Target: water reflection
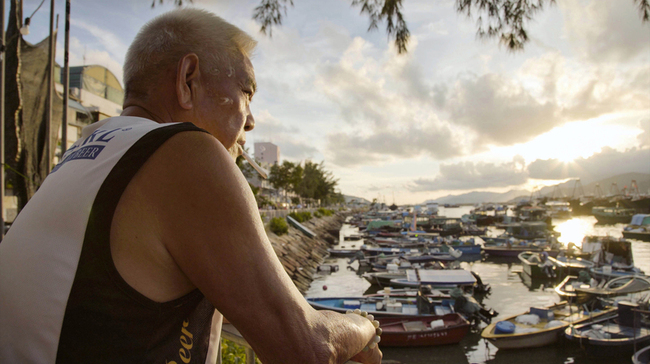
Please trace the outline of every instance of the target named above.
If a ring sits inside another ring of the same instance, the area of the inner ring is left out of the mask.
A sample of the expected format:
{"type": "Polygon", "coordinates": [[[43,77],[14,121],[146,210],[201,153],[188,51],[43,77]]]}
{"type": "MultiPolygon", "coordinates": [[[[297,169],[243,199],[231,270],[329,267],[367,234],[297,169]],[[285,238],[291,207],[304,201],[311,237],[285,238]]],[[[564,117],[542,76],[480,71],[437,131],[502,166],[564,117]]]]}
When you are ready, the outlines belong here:
{"type": "Polygon", "coordinates": [[[572,218],[572,219],[560,222],[555,226],[554,230],[560,233],[558,240],[566,246],[570,243],[574,243],[577,247],[581,247],[583,238],[593,229],[596,219],[592,217],[582,217],[580,218],[572,218]]]}

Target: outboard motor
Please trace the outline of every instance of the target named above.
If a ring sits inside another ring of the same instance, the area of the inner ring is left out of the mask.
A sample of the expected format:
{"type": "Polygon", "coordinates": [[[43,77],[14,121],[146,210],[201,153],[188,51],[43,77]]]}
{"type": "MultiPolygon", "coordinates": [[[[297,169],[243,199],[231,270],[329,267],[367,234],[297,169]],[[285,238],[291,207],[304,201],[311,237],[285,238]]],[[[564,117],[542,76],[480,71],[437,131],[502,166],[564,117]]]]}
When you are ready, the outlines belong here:
{"type": "Polygon", "coordinates": [[[466,295],[458,288],[451,291],[450,296],[455,300],[454,307],[455,311],[462,314],[470,321],[472,328],[477,329],[482,321],[487,324],[490,324],[492,318],[499,314],[492,309],[486,309],[471,296],[466,295]]]}
{"type": "Polygon", "coordinates": [[[489,295],[491,292],[491,288],[489,284],[483,284],[482,280],[478,274],[472,271],[469,272],[476,278],[477,282],[475,287],[474,288],[474,292],[477,294],[485,295],[489,295]]]}

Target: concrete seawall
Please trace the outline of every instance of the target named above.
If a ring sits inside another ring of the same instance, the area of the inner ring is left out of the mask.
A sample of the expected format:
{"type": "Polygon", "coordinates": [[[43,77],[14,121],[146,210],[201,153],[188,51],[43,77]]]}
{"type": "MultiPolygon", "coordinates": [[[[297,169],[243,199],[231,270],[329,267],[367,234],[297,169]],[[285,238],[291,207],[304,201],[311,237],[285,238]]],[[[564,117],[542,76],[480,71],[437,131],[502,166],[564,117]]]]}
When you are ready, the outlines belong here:
{"type": "Polygon", "coordinates": [[[267,234],[275,252],[282,264],[285,270],[289,275],[299,290],[303,294],[308,290],[318,266],[322,264],[327,253],[327,248],[338,241],[339,237],[338,233],[346,217],[341,214],[335,214],[328,217],[317,218],[315,217],[308,221],[302,224],[318,235],[314,238],[310,238],[305,235],[294,227],[290,226],[288,233],[281,236],[277,236],[267,228],[267,234]]]}

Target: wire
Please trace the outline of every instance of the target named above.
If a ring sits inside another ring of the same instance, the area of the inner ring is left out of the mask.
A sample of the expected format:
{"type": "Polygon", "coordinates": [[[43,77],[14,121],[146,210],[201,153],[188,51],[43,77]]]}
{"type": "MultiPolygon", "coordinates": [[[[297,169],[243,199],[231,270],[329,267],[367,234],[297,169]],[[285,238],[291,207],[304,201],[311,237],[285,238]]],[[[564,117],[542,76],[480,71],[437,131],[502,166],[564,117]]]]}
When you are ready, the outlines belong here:
{"type": "Polygon", "coordinates": [[[34,11],[28,18],[29,19],[31,19],[40,8],[43,4],[45,0],[42,0],[38,7],[34,11]]]}

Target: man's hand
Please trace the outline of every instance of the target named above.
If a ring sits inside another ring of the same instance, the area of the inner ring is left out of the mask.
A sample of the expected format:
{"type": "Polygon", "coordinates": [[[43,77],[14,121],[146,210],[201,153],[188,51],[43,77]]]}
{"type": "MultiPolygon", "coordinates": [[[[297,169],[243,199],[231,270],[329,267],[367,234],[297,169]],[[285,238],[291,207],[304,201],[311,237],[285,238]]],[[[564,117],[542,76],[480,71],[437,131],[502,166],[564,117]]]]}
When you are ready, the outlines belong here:
{"type": "Polygon", "coordinates": [[[349,360],[351,361],[363,364],[381,364],[381,360],[383,355],[377,344],[374,349],[371,349],[366,351],[362,351],[349,360]]]}

